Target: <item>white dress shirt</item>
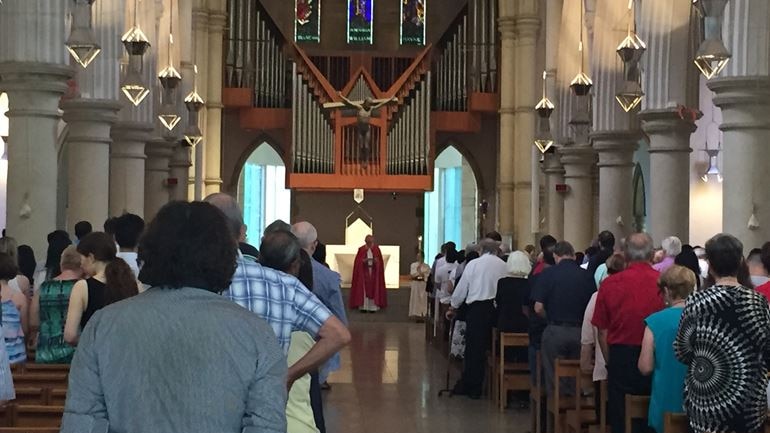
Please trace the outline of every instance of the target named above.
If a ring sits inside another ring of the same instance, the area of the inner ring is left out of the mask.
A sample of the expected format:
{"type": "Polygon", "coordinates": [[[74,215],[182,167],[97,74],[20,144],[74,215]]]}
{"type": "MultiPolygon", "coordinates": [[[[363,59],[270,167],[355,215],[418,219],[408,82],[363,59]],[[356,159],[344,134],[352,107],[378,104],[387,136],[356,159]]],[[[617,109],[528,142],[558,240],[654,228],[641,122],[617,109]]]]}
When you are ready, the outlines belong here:
{"type": "Polygon", "coordinates": [[[468,263],[457,286],[454,291],[451,300],[452,307],[459,308],[463,302],[470,304],[477,301],[484,301],[496,298],[498,280],[506,275],[507,271],[505,262],[495,255],[488,253],[468,263]]]}
{"type": "Polygon", "coordinates": [[[440,302],[444,304],[448,304],[450,300],[451,296],[449,292],[452,283],[451,276],[454,270],[458,267],[458,263],[449,263],[445,262],[440,268],[437,268],[434,278],[434,283],[439,289],[437,293],[437,296],[440,302]]]}

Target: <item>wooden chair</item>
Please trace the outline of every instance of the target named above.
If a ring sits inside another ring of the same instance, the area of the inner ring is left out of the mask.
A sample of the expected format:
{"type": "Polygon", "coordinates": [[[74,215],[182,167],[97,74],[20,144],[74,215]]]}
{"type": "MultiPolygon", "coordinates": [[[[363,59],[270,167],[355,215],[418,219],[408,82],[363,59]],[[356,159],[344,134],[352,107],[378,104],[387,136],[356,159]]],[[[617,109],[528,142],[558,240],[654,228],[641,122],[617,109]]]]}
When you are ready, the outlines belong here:
{"type": "Polygon", "coordinates": [[[625,432],[632,432],[632,421],[635,419],[647,419],[648,416],[650,397],[648,396],[626,395],[625,400],[625,432]]]}
{"type": "Polygon", "coordinates": [[[495,349],[498,343],[499,333],[497,329],[493,327],[491,331],[491,342],[490,349],[487,353],[487,369],[486,384],[485,386],[489,393],[489,395],[496,404],[498,395],[496,388],[497,383],[498,365],[495,349]]]}
{"type": "Polygon", "coordinates": [[[64,410],[63,406],[27,405],[13,405],[11,408],[13,423],[13,427],[59,427],[62,419],[64,410]]]}
{"type": "Polygon", "coordinates": [[[532,433],[541,433],[542,421],[541,413],[545,394],[543,391],[542,374],[541,353],[539,350],[536,352],[535,383],[530,392],[530,408],[531,430],[532,433]]]}
{"type": "MultiPolygon", "coordinates": [[[[551,394],[547,400],[547,415],[552,420],[553,430],[554,433],[561,433],[564,429],[564,424],[566,412],[574,407],[576,397],[565,397],[561,395],[562,391],[560,384],[562,379],[577,378],[580,372],[579,360],[571,360],[557,359],[555,363],[554,374],[554,387],[551,394]]],[[[579,396],[580,391],[578,386],[575,393],[579,396]]],[[[588,403],[585,407],[589,407],[588,403]]]]}
{"type": "Polygon", "coordinates": [[[675,413],[665,412],[664,417],[663,433],[688,433],[688,423],[687,419],[686,414],[682,413],[675,413]]]}
{"type": "MultiPolygon", "coordinates": [[[[566,416],[566,428],[567,432],[581,433],[586,429],[600,433],[606,433],[607,429],[606,419],[607,381],[601,381],[599,391],[598,400],[600,403],[598,420],[595,405],[595,403],[591,403],[586,407],[584,398],[576,398],[574,410],[567,411],[566,416]]],[[[592,373],[585,373],[581,371],[580,376],[576,378],[577,383],[582,383],[584,389],[587,385],[593,387],[592,373]]]]}
{"type": "Polygon", "coordinates": [[[505,362],[505,353],[507,348],[517,348],[527,350],[529,345],[529,336],[525,333],[498,333],[499,348],[498,361],[496,371],[496,380],[497,398],[500,411],[503,411],[507,405],[508,395],[508,391],[530,391],[531,387],[529,370],[529,366],[527,362],[505,362]]]}

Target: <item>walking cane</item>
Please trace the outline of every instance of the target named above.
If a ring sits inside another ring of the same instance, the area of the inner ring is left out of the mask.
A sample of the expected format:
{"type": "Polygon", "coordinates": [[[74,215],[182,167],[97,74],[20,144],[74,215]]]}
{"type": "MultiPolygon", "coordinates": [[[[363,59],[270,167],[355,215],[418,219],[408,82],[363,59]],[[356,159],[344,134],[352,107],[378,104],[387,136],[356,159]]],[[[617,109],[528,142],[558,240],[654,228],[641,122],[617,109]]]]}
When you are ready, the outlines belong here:
{"type": "Polygon", "coordinates": [[[450,387],[450,373],[452,354],[452,349],[453,333],[454,335],[456,317],[453,317],[450,323],[449,343],[448,346],[449,347],[447,364],[446,373],[446,387],[438,392],[438,397],[441,397],[444,393],[448,394],[450,398],[453,396],[453,388],[450,387]]]}

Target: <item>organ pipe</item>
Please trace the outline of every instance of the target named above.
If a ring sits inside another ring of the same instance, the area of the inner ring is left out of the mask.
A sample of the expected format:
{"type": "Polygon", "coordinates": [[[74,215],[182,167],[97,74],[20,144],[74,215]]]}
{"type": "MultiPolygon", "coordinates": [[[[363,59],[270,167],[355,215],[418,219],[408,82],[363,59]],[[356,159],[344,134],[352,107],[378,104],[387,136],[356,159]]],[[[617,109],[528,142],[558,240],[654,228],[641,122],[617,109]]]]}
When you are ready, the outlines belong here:
{"type": "MultiPolygon", "coordinates": [[[[334,134],[322,107],[315,98],[307,83],[303,81],[302,76],[298,73],[296,64],[292,64],[292,142],[292,146],[294,158],[294,173],[334,173],[334,134]]],[[[274,73],[273,83],[280,83],[279,74],[280,68],[275,68],[274,73]]]]}

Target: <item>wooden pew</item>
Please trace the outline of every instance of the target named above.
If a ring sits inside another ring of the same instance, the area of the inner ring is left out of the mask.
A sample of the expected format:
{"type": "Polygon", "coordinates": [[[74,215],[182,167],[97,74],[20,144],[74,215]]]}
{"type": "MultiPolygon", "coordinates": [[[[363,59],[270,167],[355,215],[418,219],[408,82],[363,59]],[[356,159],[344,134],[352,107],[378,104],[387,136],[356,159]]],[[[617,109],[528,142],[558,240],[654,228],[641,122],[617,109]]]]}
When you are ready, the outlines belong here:
{"type": "MultiPolygon", "coordinates": [[[[589,403],[589,407],[585,407],[585,400],[582,398],[575,399],[575,405],[573,410],[568,410],[566,414],[566,428],[567,432],[582,433],[585,429],[602,433],[607,431],[606,417],[607,418],[606,408],[607,396],[607,381],[601,381],[600,386],[598,400],[600,403],[598,420],[595,405],[595,403],[589,403]]],[[[583,384],[582,388],[593,387],[592,373],[585,373],[581,371],[578,380],[583,384]]]]}
{"type": "Polygon", "coordinates": [[[16,387],[15,391],[16,397],[11,403],[14,404],[37,405],[44,405],[48,404],[49,398],[50,388],[39,386],[33,386],[29,387],[16,387]]]}

